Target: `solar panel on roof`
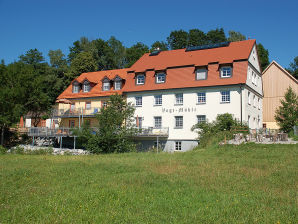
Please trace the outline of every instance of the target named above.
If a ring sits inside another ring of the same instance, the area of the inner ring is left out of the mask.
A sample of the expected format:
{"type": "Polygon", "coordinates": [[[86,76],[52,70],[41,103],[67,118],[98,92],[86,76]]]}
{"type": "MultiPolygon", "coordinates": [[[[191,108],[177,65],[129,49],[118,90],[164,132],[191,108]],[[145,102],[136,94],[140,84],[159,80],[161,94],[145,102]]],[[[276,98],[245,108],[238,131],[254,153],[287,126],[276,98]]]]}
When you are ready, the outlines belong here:
{"type": "Polygon", "coordinates": [[[231,43],[229,42],[220,42],[222,43],[211,44],[199,46],[193,46],[187,47],[185,51],[187,52],[188,51],[194,51],[198,50],[209,49],[223,47],[227,46],[231,43]]]}
{"type": "Polygon", "coordinates": [[[149,55],[149,56],[153,56],[157,55],[162,51],[158,50],[156,50],[152,51],[149,55]]]}

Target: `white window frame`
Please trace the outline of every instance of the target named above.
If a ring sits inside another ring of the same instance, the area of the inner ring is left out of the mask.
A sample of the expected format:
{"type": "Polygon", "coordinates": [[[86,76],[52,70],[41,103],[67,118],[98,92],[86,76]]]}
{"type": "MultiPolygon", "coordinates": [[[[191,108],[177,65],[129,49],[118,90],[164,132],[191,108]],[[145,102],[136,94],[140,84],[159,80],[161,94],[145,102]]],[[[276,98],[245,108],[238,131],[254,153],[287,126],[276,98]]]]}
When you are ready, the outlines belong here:
{"type": "Polygon", "coordinates": [[[117,90],[121,90],[122,86],[122,84],[121,80],[118,80],[114,82],[114,89],[117,90]]]}
{"type": "Polygon", "coordinates": [[[183,129],[183,116],[175,116],[175,128],[178,129],[183,129]]]}
{"type": "Polygon", "coordinates": [[[91,87],[90,89],[90,83],[84,83],[83,86],[83,92],[90,92],[91,87]]]}
{"type": "Polygon", "coordinates": [[[154,106],[161,106],[162,104],[162,95],[155,95],[154,98],[154,106]]]}
{"type": "Polygon", "coordinates": [[[206,92],[200,92],[198,93],[197,94],[197,104],[206,104],[206,92]]]}
{"type": "Polygon", "coordinates": [[[109,91],[110,89],[110,82],[106,81],[104,82],[103,83],[103,91],[109,91]]]}
{"type": "Polygon", "coordinates": [[[136,96],[135,99],[135,106],[140,107],[142,107],[142,96],[136,96]]]}
{"type": "Polygon", "coordinates": [[[221,91],[221,103],[230,103],[231,101],[230,95],[230,91],[228,90],[224,90],[226,91],[221,91]]]}
{"type": "Polygon", "coordinates": [[[163,128],[162,127],[162,117],[160,116],[155,116],[154,119],[154,128],[159,129],[163,128]]]}
{"type": "Polygon", "coordinates": [[[73,93],[79,93],[80,89],[78,84],[74,84],[76,85],[73,85],[73,93]]]}
{"type": "Polygon", "coordinates": [[[166,74],[164,73],[157,73],[156,76],[156,83],[165,83],[166,79],[166,74]]]}
{"type": "Polygon", "coordinates": [[[232,67],[230,66],[224,66],[223,68],[222,66],[220,70],[221,74],[221,78],[228,78],[232,77],[232,67]],[[229,73],[228,71],[229,69],[229,73]]]}
{"type": "Polygon", "coordinates": [[[182,149],[182,142],[180,141],[175,141],[175,151],[181,151],[182,149]]]}
{"type": "Polygon", "coordinates": [[[178,105],[183,105],[183,93],[179,93],[175,94],[175,104],[178,105]]]}
{"type": "Polygon", "coordinates": [[[201,68],[203,69],[196,69],[196,73],[195,71],[196,76],[196,80],[206,80],[207,78],[207,69],[201,68]],[[199,78],[198,75],[201,74],[204,73],[204,78],[199,78]]]}
{"type": "Polygon", "coordinates": [[[85,108],[86,110],[90,110],[91,108],[91,102],[89,101],[87,102],[86,103],[86,107],[85,108]]]}
{"type": "Polygon", "coordinates": [[[206,122],[206,115],[197,115],[197,122],[198,124],[206,122]]]}
{"type": "Polygon", "coordinates": [[[251,94],[252,93],[248,92],[248,104],[251,105],[251,95],[250,97],[251,94]]]}
{"type": "Polygon", "coordinates": [[[139,85],[144,85],[145,83],[145,75],[144,74],[140,74],[136,76],[136,84],[139,85]],[[143,80],[142,81],[142,82],[139,81],[143,80]],[[142,80],[141,78],[142,76],[142,80]]]}

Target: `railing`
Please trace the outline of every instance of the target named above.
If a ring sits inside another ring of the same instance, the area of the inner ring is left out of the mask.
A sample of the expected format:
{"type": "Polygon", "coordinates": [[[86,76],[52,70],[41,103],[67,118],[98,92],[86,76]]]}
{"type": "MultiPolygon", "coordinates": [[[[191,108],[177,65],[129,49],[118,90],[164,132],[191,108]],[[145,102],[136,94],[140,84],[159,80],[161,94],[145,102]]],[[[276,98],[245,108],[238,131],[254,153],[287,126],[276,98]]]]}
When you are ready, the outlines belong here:
{"type": "Polygon", "coordinates": [[[147,137],[156,136],[160,136],[167,137],[169,134],[169,128],[167,127],[156,128],[154,127],[141,127],[143,128],[139,128],[139,130],[137,134],[135,135],[139,137],[144,137],[149,136],[147,137]]]}
{"type": "Polygon", "coordinates": [[[87,116],[94,116],[100,111],[100,107],[92,107],[87,109],[83,108],[67,109],[57,109],[52,111],[52,116],[57,117],[70,117],[87,116]]]}
{"type": "Polygon", "coordinates": [[[73,133],[72,128],[66,128],[62,127],[60,128],[56,128],[38,127],[31,127],[27,129],[28,131],[28,136],[32,136],[47,137],[67,136],[74,136],[73,133]]]}

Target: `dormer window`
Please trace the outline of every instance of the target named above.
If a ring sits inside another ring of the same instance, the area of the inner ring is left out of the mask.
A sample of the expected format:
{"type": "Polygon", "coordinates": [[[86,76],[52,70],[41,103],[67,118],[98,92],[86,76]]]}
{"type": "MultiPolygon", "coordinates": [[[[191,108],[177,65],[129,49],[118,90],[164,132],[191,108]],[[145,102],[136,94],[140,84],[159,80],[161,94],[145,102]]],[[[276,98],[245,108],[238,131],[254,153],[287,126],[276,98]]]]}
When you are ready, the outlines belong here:
{"type": "Polygon", "coordinates": [[[207,69],[205,68],[200,68],[202,69],[197,69],[195,73],[196,73],[196,80],[206,80],[207,78],[207,69]]]}
{"type": "Polygon", "coordinates": [[[164,73],[157,73],[156,76],[156,83],[165,83],[166,78],[166,74],[164,73]]]}
{"type": "Polygon", "coordinates": [[[226,67],[222,67],[220,70],[221,78],[228,78],[232,76],[232,67],[228,66],[224,66],[226,67]]]}
{"type": "Polygon", "coordinates": [[[107,78],[106,77],[103,81],[103,91],[109,91],[110,89],[110,80],[107,78]]]}
{"type": "Polygon", "coordinates": [[[122,80],[118,75],[114,80],[114,89],[116,90],[120,90],[122,87],[122,80]]]}
{"type": "Polygon", "coordinates": [[[83,92],[90,92],[91,89],[89,81],[86,80],[83,84],[83,92]]]}
{"type": "Polygon", "coordinates": [[[143,85],[145,82],[145,75],[144,74],[140,74],[136,76],[136,84],[139,85],[143,85]]]}
{"type": "Polygon", "coordinates": [[[79,83],[78,82],[74,82],[73,84],[73,88],[72,92],[75,93],[79,93],[80,89],[79,83]]]}

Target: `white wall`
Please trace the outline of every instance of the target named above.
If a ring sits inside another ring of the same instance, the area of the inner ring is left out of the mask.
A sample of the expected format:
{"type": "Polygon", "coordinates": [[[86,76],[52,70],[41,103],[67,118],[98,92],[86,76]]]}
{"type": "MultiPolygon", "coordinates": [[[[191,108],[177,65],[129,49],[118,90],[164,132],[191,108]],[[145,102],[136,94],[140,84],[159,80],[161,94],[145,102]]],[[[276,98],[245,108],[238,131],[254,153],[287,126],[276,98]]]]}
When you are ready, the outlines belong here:
{"type": "Polygon", "coordinates": [[[25,127],[31,127],[31,119],[25,119],[25,127]]]}
{"type": "Polygon", "coordinates": [[[137,93],[127,93],[127,101],[135,105],[135,96],[142,96],[142,107],[136,107],[135,116],[143,117],[143,126],[154,127],[154,116],[162,116],[162,127],[169,127],[169,139],[193,140],[197,138],[197,133],[191,131],[192,126],[197,123],[197,115],[206,115],[206,119],[210,121],[214,121],[218,114],[229,113],[233,114],[235,118],[240,119],[240,87],[208,87],[204,88],[194,88],[174,90],[153,91],[137,93]],[[220,90],[230,90],[231,103],[221,103],[221,97],[220,90]],[[206,104],[197,104],[197,92],[206,91],[206,104]],[[183,129],[175,129],[175,116],[183,116],[183,129]],[[183,93],[183,98],[184,102],[181,106],[175,105],[175,93],[183,93]],[[163,94],[163,102],[162,106],[154,106],[154,95],[158,95],[163,94]]]}

